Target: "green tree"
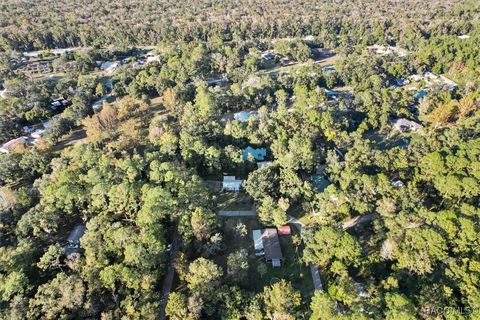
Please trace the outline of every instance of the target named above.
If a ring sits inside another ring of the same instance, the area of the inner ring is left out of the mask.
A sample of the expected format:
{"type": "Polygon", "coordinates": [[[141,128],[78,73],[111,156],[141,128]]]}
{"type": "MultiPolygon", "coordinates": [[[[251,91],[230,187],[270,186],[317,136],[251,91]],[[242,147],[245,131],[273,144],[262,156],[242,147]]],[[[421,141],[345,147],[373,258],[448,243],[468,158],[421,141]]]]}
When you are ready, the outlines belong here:
{"type": "Polygon", "coordinates": [[[306,246],[304,253],[304,260],[308,263],[315,263],[322,267],[326,267],[330,263],[337,260],[342,261],[346,264],[358,264],[361,256],[361,249],[357,240],[352,236],[346,232],[337,230],[331,227],[323,226],[311,236],[304,239],[306,246]]]}
{"type": "Polygon", "coordinates": [[[211,293],[218,285],[220,279],[223,274],[222,270],[213,262],[207,259],[203,258],[198,258],[192,262],[189,266],[188,273],[185,278],[188,288],[193,292],[197,292],[203,295],[211,293]]]}
{"type": "Polygon", "coordinates": [[[291,283],[284,280],[283,280],[269,287],[265,288],[262,295],[265,306],[266,317],[269,319],[296,319],[300,315],[301,297],[300,293],[292,288],[291,283]]]}

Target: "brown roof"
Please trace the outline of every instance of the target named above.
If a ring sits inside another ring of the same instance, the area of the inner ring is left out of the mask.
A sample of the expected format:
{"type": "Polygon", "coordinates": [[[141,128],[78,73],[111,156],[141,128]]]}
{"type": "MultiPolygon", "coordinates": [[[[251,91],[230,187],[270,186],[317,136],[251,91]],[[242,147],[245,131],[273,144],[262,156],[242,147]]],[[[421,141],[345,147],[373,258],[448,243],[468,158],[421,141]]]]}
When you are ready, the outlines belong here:
{"type": "Polygon", "coordinates": [[[270,261],[273,259],[282,259],[282,253],[280,244],[276,228],[267,228],[263,230],[263,232],[262,237],[263,241],[265,256],[266,261],[270,261]]]}

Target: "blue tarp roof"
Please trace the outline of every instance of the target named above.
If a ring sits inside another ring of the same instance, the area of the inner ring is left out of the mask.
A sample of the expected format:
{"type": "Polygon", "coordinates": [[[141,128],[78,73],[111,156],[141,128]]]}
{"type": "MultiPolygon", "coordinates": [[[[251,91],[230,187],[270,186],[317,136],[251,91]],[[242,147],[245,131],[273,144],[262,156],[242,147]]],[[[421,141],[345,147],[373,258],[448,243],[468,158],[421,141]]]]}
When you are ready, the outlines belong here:
{"type": "Polygon", "coordinates": [[[251,117],[255,116],[255,112],[253,111],[242,111],[234,114],[234,119],[241,122],[248,122],[251,117]]]}
{"type": "Polygon", "coordinates": [[[244,160],[248,160],[248,155],[251,153],[255,160],[259,160],[263,161],[265,159],[266,155],[266,149],[264,148],[254,148],[250,146],[243,151],[242,155],[244,160]]]}
{"type": "Polygon", "coordinates": [[[419,99],[425,97],[427,94],[428,93],[424,90],[420,90],[415,96],[416,99],[419,99]]]}

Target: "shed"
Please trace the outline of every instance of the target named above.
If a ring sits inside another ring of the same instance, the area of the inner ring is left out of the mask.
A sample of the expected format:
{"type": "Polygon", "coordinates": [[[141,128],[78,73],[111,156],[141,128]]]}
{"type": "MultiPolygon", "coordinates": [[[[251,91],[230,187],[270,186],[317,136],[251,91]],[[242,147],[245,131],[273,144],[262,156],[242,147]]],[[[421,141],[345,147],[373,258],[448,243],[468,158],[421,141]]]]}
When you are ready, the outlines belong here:
{"type": "Polygon", "coordinates": [[[255,255],[258,256],[263,256],[264,254],[264,247],[262,237],[262,230],[258,229],[252,231],[253,238],[254,244],[255,255]]]}
{"type": "Polygon", "coordinates": [[[266,149],[264,148],[254,148],[250,146],[249,146],[243,151],[242,155],[244,160],[248,160],[249,156],[249,154],[251,154],[255,160],[259,160],[262,161],[265,159],[266,155],[266,149]]]}
{"type": "Polygon", "coordinates": [[[286,225],[287,226],[281,226],[277,228],[278,230],[278,235],[281,236],[290,236],[291,234],[291,230],[290,226],[286,225]]]}
{"type": "Polygon", "coordinates": [[[267,228],[263,230],[262,236],[266,262],[271,262],[273,267],[279,267],[281,264],[281,259],[283,258],[280,244],[278,236],[277,229],[275,228],[267,228]]]}

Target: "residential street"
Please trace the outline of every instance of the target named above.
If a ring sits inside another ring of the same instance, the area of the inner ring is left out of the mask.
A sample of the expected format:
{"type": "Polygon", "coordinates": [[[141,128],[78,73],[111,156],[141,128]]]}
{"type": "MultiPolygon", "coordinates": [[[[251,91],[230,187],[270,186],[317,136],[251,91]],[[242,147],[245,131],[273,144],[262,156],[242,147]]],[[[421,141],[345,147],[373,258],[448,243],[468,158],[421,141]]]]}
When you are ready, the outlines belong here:
{"type": "Polygon", "coordinates": [[[170,253],[168,268],[167,272],[164,278],[162,289],[162,296],[160,312],[160,320],[166,320],[165,312],[165,308],[168,301],[169,294],[172,288],[173,281],[175,272],[174,263],[179,250],[180,242],[180,236],[177,229],[176,229],[173,237],[172,246],[170,253]]]}

